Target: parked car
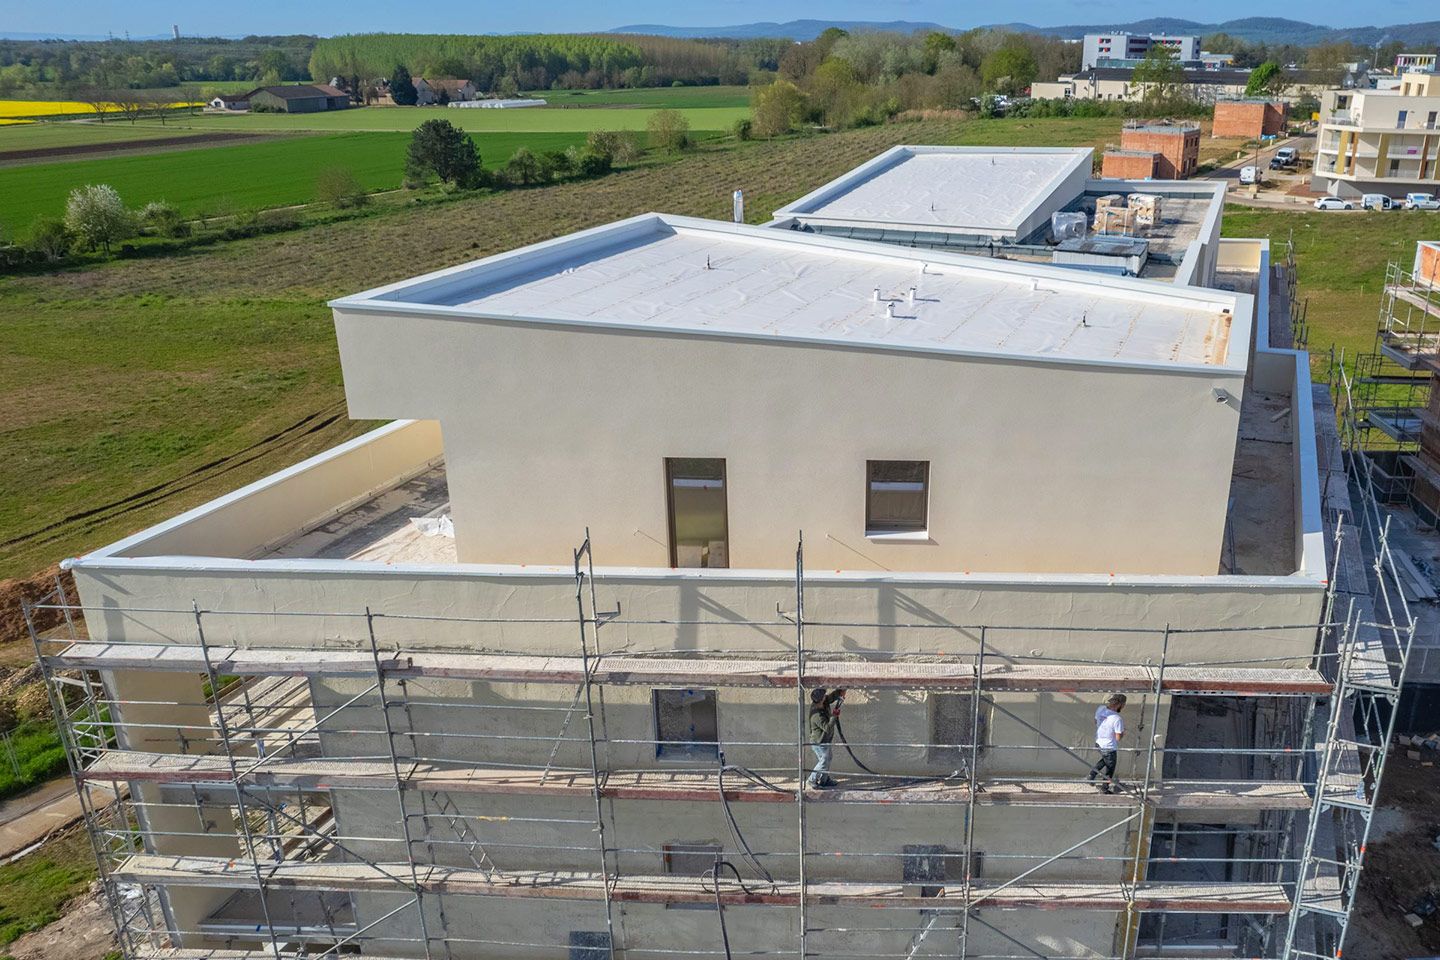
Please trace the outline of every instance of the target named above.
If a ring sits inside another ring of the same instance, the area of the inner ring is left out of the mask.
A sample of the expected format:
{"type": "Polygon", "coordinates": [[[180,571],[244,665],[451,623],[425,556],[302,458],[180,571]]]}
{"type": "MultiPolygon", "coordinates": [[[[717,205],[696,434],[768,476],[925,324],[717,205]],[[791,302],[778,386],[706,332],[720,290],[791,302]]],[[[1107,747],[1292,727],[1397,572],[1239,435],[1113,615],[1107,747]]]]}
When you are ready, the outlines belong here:
{"type": "Polygon", "coordinates": [[[1299,161],[1299,153],[1297,148],[1291,147],[1283,147],[1277,150],[1272,162],[1277,160],[1283,167],[1289,167],[1297,165],[1299,161]]]}
{"type": "Polygon", "coordinates": [[[1361,208],[1367,210],[1386,211],[1398,208],[1399,202],[1387,195],[1379,194],[1364,194],[1361,199],[1361,208]]]}
{"type": "Polygon", "coordinates": [[[1440,202],[1433,193],[1408,193],[1404,202],[1405,210],[1440,210],[1440,202]]]}
{"type": "Polygon", "coordinates": [[[1260,173],[1257,167],[1253,166],[1245,166],[1241,168],[1239,176],[1239,182],[1245,185],[1249,185],[1258,183],[1260,179],[1260,173]]]}
{"type": "Polygon", "coordinates": [[[1272,157],[1269,163],[1269,169],[1274,170],[1286,170],[1290,167],[1278,157],[1272,157]]]}
{"type": "Polygon", "coordinates": [[[1352,202],[1336,197],[1321,197],[1314,202],[1315,209],[1320,210],[1351,210],[1354,208],[1352,202]]]}

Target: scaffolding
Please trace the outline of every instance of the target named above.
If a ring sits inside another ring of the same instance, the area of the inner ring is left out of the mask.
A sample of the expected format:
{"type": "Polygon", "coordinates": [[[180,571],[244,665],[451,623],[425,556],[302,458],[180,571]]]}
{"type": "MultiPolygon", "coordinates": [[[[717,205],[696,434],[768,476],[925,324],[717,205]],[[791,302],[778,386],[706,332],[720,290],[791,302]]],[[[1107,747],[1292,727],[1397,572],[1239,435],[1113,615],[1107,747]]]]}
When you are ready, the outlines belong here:
{"type": "MultiPolygon", "coordinates": [[[[813,957],[1090,957],[1026,942],[990,912],[1032,909],[1115,912],[1115,960],[1158,952],[1178,915],[1209,916],[1244,956],[1339,957],[1383,764],[1394,702],[1408,649],[1408,612],[1394,584],[1384,525],[1370,489],[1362,485],[1357,539],[1378,575],[1374,589],[1340,594],[1343,529],[1335,528],[1335,567],[1324,622],[1268,629],[1315,631],[1315,659],[1304,669],[1261,657],[1199,664],[1175,656],[1175,643],[1200,635],[1264,641],[1264,628],[1102,628],[1152,644],[1153,654],[1131,664],[1003,654],[1002,635],[1041,634],[1056,627],[1002,627],[927,619],[881,624],[828,619],[807,604],[803,541],[797,545],[792,604],[767,620],[656,620],[598,606],[605,577],[596,575],[588,535],[574,554],[576,654],[571,656],[401,648],[384,638],[390,616],[370,610],[285,614],[191,609],[192,643],[90,641],[82,623],[86,610],[57,584],[55,594],[25,610],[63,610],[64,627],[34,637],[126,957],[322,957],[350,953],[437,958],[563,954],[577,958],[730,955],[726,911],[740,906],[797,911],[795,943],[746,943],[746,955],[813,957]],[[669,684],[795,692],[797,733],[781,741],[715,744],[720,760],[714,769],[616,769],[605,757],[621,740],[605,733],[606,689],[669,684]],[[810,690],[820,686],[961,695],[969,715],[966,738],[939,743],[854,742],[853,749],[938,748],[961,760],[949,777],[854,773],[829,792],[803,788],[810,758],[803,734],[810,690]],[[545,705],[506,705],[561,720],[560,732],[533,735],[538,752],[531,766],[483,760],[485,735],[418,728],[412,712],[435,705],[408,685],[435,678],[551,685],[574,693],[545,705]],[[836,857],[897,859],[897,850],[817,849],[809,817],[835,805],[918,805],[955,824],[962,843],[929,853],[937,861],[899,883],[827,877],[836,857]],[[1098,793],[1082,777],[1092,758],[1051,737],[1005,704],[1007,694],[1116,692],[1140,698],[1139,745],[1125,749],[1132,783],[1118,795],[1098,793]],[[621,864],[664,851],[622,843],[612,804],[627,800],[721,803],[738,840],[706,876],[641,873],[621,864]],[[455,932],[455,898],[559,900],[594,904],[599,929],[560,940],[499,941],[455,932]],[[1162,705],[1204,696],[1265,697],[1263,743],[1217,749],[1159,745],[1162,705]],[[988,806],[1088,810],[1108,817],[1103,827],[1051,853],[1005,852],[980,836],[978,811],[988,806]],[[727,650],[606,652],[605,631],[624,625],[680,629],[688,624],[792,632],[792,652],[763,658],[727,650]],[[214,645],[206,630],[215,617],[326,616],[349,625],[331,649],[214,645]],[[622,917],[626,904],[714,905],[724,941],[628,944],[622,917]],[[945,655],[857,654],[806,645],[811,629],[904,630],[944,639],[945,655]],[[204,703],[124,702],[113,698],[105,677],[117,671],[198,675],[205,679],[204,703]],[[347,836],[329,806],[336,789],[391,793],[396,837],[347,836]],[[815,911],[836,905],[917,915],[905,951],[851,951],[845,945],[897,922],[824,924],[815,911]],[[796,843],[790,850],[751,850],[732,805],[749,812],[793,806],[796,843]],[[563,817],[466,814],[464,797],[571,798],[589,811],[563,817]],[[1047,751],[1073,765],[1074,775],[1001,776],[986,770],[986,756],[1001,750],[1047,751]],[[232,891],[223,908],[196,929],[181,927],[162,892],[176,888],[232,891]],[[326,756],[319,738],[353,733],[352,713],[378,709],[380,754],[326,756]],[[1225,857],[1176,856],[1198,813],[1227,822],[1225,857]],[[1251,779],[1185,779],[1183,770],[1218,752],[1242,759],[1251,779]],[[989,743],[982,717],[1002,715],[1032,731],[1044,745],[989,743]],[[793,749],[794,767],[757,770],[726,765],[747,748],[793,749]],[[314,703],[306,684],[316,678],[350,678],[358,690],[335,706],[314,703]],[[595,863],[599,870],[516,869],[515,860],[544,853],[595,863]],[[547,831],[546,844],[508,842],[492,820],[524,821],[547,831]],[[362,917],[350,898],[375,890],[403,895],[398,906],[362,917]],[[1054,878],[1051,867],[1091,863],[1111,878],[1088,882],[1054,878]],[[1226,882],[1161,879],[1178,864],[1224,871],[1226,882]],[[465,764],[425,745],[438,737],[467,738],[465,764]],[[556,763],[562,740],[588,758],[580,767],[556,763]],[[234,847],[195,853],[218,834],[232,837],[234,847]],[[1121,852],[1093,852],[1100,840],[1126,837],[1121,852]],[[411,917],[417,932],[402,939],[389,924],[411,917]],[[1006,942],[1004,954],[974,943],[1006,942]]],[[[567,619],[496,618],[482,623],[565,625],[567,619]]]]}

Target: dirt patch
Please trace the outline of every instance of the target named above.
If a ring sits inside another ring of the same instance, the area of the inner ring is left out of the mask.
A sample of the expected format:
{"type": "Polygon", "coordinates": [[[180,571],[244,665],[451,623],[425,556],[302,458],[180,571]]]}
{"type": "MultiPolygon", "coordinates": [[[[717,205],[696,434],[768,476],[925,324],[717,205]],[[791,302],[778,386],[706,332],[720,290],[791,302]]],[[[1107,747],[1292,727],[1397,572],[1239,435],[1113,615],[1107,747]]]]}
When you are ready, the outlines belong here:
{"type": "Polygon", "coordinates": [[[1402,751],[1392,753],[1387,762],[1380,802],[1368,847],[1345,953],[1347,960],[1394,960],[1406,957],[1440,956],[1440,912],[1426,919],[1421,927],[1412,929],[1403,916],[1428,889],[1435,888],[1440,899],[1440,852],[1433,843],[1440,832],[1440,810],[1434,799],[1440,792],[1440,768],[1409,759],[1402,751]]]}
{"type": "MultiPolygon", "coordinates": [[[[68,572],[62,575],[57,564],[28,577],[0,580],[0,646],[21,641],[29,647],[31,640],[21,608],[21,601],[38,602],[54,593],[57,575],[62,576],[67,597],[74,603],[76,595],[73,578],[68,572]]],[[[39,610],[34,612],[37,629],[43,631],[64,623],[64,612],[56,610],[39,610]]]]}
{"type": "Polygon", "coordinates": [[[4,949],[15,960],[101,960],[117,948],[113,921],[97,881],[86,894],[67,903],[61,918],[37,931],[23,935],[4,949]]]}
{"type": "Polygon", "coordinates": [[[216,133],[164,137],[127,141],[69,145],[8,151],[0,151],[0,165],[25,161],[50,160],[134,152],[177,147],[199,147],[267,139],[262,135],[243,133],[216,133]]]}

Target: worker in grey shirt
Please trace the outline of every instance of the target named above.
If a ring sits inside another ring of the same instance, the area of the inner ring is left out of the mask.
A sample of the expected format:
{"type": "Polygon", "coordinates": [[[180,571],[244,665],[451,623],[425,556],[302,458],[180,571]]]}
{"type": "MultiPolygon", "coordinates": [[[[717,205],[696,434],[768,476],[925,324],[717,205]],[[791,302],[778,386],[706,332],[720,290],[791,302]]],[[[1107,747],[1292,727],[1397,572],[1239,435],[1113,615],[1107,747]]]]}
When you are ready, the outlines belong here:
{"type": "Polygon", "coordinates": [[[1115,778],[1119,744],[1126,730],[1121,715],[1127,698],[1122,694],[1114,694],[1095,713],[1096,728],[1095,741],[1101,756],[1089,772],[1089,781],[1095,783],[1097,775],[1104,775],[1099,787],[1102,793],[1111,794],[1117,792],[1115,778]]]}
{"type": "Polygon", "coordinates": [[[833,752],[832,742],[837,728],[840,708],[843,703],[846,690],[840,689],[828,692],[825,688],[818,688],[811,691],[811,704],[807,728],[807,741],[818,759],[806,785],[815,788],[834,786],[834,781],[829,775],[833,752]]]}

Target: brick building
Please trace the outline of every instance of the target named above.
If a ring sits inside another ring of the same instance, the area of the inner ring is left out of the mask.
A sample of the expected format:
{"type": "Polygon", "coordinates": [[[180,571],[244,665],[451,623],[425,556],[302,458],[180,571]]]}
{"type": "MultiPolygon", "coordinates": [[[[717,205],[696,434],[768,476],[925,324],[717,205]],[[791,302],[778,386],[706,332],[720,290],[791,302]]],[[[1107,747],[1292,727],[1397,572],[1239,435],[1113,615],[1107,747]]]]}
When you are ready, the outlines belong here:
{"type": "Polygon", "coordinates": [[[1239,137],[1251,139],[1282,133],[1285,126],[1285,106],[1279,101],[1256,99],[1236,99],[1217,102],[1214,109],[1212,135],[1216,137],[1239,137]]]}
{"type": "Polygon", "coordinates": [[[1157,166],[1161,155],[1151,151],[1121,149],[1106,151],[1103,156],[1101,177],[1109,179],[1155,179],[1157,166]]]}
{"type": "Polygon", "coordinates": [[[1198,124],[1188,123],[1151,122],[1147,123],[1127,123],[1122,131],[1121,151],[1140,151],[1158,154],[1154,176],[1161,179],[1183,179],[1193,174],[1198,165],[1200,130],[1198,124]]]}

